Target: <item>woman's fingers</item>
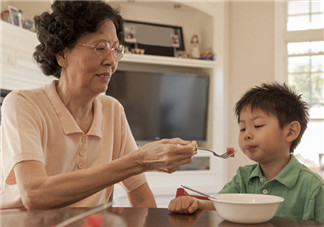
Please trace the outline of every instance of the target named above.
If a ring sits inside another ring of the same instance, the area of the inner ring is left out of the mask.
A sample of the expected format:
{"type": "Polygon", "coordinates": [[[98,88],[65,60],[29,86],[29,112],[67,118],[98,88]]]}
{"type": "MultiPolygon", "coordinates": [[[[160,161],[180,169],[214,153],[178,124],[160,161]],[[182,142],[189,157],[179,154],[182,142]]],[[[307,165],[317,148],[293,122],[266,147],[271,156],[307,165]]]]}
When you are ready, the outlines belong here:
{"type": "Polygon", "coordinates": [[[173,150],[173,154],[188,154],[188,152],[192,152],[192,155],[195,155],[197,152],[196,146],[196,142],[192,142],[186,145],[172,145],[174,144],[169,145],[171,150],[173,150]]]}
{"type": "Polygon", "coordinates": [[[181,161],[172,163],[165,165],[161,165],[161,166],[160,170],[164,172],[171,173],[175,172],[180,166],[186,164],[190,163],[192,159],[190,158],[182,160],[181,161]]]}
{"type": "Polygon", "coordinates": [[[170,139],[163,139],[158,142],[160,142],[164,144],[168,144],[181,145],[187,145],[192,144],[193,146],[197,146],[197,145],[196,141],[187,141],[180,138],[172,138],[170,139]]]}
{"type": "Polygon", "coordinates": [[[193,155],[197,154],[196,148],[197,144],[196,141],[188,142],[190,141],[185,141],[179,138],[175,138],[173,139],[165,139],[146,144],[140,150],[141,154],[139,155],[140,159],[138,162],[140,165],[146,169],[146,171],[153,170],[161,171],[170,173],[176,171],[181,165],[186,164],[190,162],[193,155]],[[179,143],[187,143],[184,145],[179,145],[179,143]]]}
{"type": "Polygon", "coordinates": [[[178,148],[180,147],[174,147],[165,151],[165,153],[160,157],[159,170],[166,172],[171,173],[175,171],[182,165],[190,163],[192,159],[192,157],[196,152],[192,147],[182,148],[184,147],[178,148]]]}
{"type": "Polygon", "coordinates": [[[180,138],[172,138],[170,139],[164,139],[160,140],[161,143],[166,144],[173,144],[178,145],[176,144],[186,145],[190,143],[190,141],[186,141],[180,138]]]}
{"type": "Polygon", "coordinates": [[[191,160],[191,156],[190,158],[180,159],[182,160],[177,160],[171,161],[173,162],[167,161],[155,162],[150,164],[146,164],[146,166],[149,166],[150,170],[162,171],[163,172],[172,173],[174,172],[182,165],[190,163],[192,159],[191,160]]]}

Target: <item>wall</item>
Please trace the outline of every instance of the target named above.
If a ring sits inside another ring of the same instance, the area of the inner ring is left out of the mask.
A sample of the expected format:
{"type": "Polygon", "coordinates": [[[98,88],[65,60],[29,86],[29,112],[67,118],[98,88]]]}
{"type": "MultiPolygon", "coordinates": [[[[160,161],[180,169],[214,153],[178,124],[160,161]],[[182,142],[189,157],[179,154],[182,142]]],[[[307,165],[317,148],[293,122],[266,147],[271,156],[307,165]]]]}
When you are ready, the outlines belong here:
{"type": "MultiPolygon", "coordinates": [[[[235,148],[239,148],[238,141],[239,129],[237,124],[237,120],[234,116],[234,112],[235,104],[246,91],[253,86],[258,85],[264,82],[269,82],[274,80],[274,53],[275,49],[274,36],[274,24],[275,20],[274,15],[274,2],[231,2],[228,6],[229,35],[228,66],[229,73],[228,96],[228,127],[228,144],[235,144],[235,148]]],[[[228,181],[232,178],[238,166],[253,163],[243,155],[241,151],[236,154],[236,158],[229,160],[227,168],[228,170],[228,181]]]]}

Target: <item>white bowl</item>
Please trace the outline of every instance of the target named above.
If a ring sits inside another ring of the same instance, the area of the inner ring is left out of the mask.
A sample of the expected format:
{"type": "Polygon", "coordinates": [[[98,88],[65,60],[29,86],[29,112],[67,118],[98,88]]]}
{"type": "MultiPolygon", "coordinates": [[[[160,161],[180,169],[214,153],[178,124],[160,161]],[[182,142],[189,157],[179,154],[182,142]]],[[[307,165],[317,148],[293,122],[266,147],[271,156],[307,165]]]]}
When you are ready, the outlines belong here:
{"type": "Polygon", "coordinates": [[[211,200],[212,200],[217,211],[220,216],[226,220],[231,222],[242,223],[250,223],[248,224],[256,223],[260,223],[268,221],[273,217],[280,203],[284,201],[282,197],[270,195],[256,194],[243,194],[234,193],[232,194],[219,194],[212,196],[211,200]]]}

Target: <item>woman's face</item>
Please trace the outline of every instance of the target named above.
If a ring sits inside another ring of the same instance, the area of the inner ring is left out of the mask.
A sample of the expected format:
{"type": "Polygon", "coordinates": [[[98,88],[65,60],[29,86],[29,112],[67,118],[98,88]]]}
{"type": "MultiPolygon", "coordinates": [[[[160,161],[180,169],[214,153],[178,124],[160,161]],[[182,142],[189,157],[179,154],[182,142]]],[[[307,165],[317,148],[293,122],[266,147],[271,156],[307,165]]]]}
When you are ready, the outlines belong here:
{"type": "Polygon", "coordinates": [[[80,37],[75,46],[71,49],[65,48],[58,61],[62,67],[62,71],[60,81],[64,83],[64,86],[68,88],[71,93],[77,95],[95,96],[107,90],[108,84],[111,78],[112,74],[116,71],[118,63],[118,59],[115,58],[111,52],[98,57],[93,47],[102,42],[107,42],[114,47],[119,44],[116,32],[116,28],[111,20],[106,20],[100,25],[95,33],[88,33],[80,37]]]}

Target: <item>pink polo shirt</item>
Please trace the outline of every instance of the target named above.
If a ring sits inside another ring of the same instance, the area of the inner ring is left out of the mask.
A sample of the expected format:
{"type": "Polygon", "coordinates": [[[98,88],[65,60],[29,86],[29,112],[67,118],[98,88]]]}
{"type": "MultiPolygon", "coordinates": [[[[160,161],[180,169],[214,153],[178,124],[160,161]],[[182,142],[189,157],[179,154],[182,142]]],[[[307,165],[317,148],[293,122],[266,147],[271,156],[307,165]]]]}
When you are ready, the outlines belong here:
{"type": "MultiPolygon", "coordinates": [[[[98,96],[94,101],[94,116],[92,124],[88,132],[84,134],[58,95],[56,89],[57,80],[41,88],[30,90],[13,91],[4,100],[2,110],[1,142],[0,197],[0,209],[11,208],[23,208],[13,168],[18,162],[29,160],[36,160],[42,162],[45,166],[48,176],[70,172],[101,165],[116,159],[138,148],[131,132],[122,106],[116,99],[103,95],[98,96]]],[[[111,194],[113,185],[91,196],[71,205],[83,207],[99,205],[108,200],[111,194]]],[[[144,184],[146,180],[144,173],[129,178],[121,182],[125,190],[129,192],[144,184]]]]}

